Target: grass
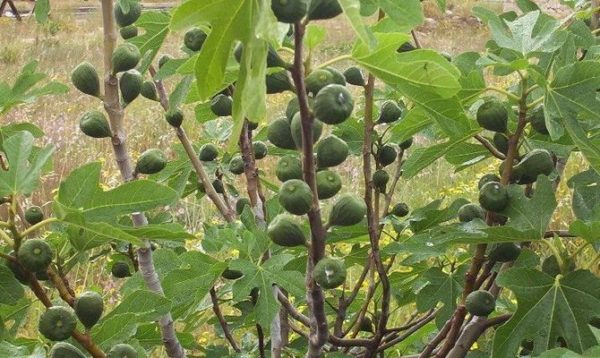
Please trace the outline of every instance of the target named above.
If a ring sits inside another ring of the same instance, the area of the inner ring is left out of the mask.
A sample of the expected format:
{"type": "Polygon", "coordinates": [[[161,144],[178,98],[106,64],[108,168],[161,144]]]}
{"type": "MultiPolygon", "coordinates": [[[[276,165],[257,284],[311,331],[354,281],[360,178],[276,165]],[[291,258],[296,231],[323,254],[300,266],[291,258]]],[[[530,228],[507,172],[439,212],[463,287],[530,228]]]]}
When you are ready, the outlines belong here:
{"type": "MultiPolygon", "coordinates": [[[[31,59],[39,60],[39,69],[49,74],[51,78],[69,84],[69,73],[82,60],[91,62],[96,68],[101,69],[102,38],[100,13],[92,12],[84,16],[74,14],[66,9],[83,5],[80,1],[68,0],[60,2],[48,24],[39,27],[31,18],[20,23],[4,17],[0,19],[0,33],[14,36],[0,36],[0,65],[3,81],[12,81],[22,65],[31,59]]],[[[33,104],[21,106],[2,118],[2,122],[30,121],[41,127],[46,133],[45,142],[53,144],[56,148],[53,173],[44,177],[42,188],[27,200],[27,204],[43,205],[48,210],[58,184],[71,170],[84,163],[94,160],[103,161],[104,181],[109,188],[120,183],[120,177],[112,156],[110,142],[87,138],[78,130],[78,120],[82,113],[90,109],[101,109],[102,105],[97,99],[91,98],[72,89],[67,95],[46,97],[33,104]]],[[[497,171],[498,161],[488,161],[457,173],[444,161],[438,161],[410,180],[401,180],[396,193],[397,200],[407,202],[412,209],[442,197],[451,200],[462,197],[475,201],[477,181],[484,173],[497,171]]],[[[461,1],[455,0],[448,3],[455,17],[443,14],[429,3],[426,9],[427,18],[435,19],[417,30],[417,35],[423,46],[452,54],[468,51],[482,51],[488,35],[487,31],[471,19],[469,11],[475,0],[461,1]]],[[[128,143],[133,158],[146,149],[153,147],[166,149],[176,141],[174,134],[163,119],[163,113],[159,106],[144,99],[138,99],[126,110],[126,129],[129,134],[128,143]]],[[[108,273],[103,262],[82,265],[70,276],[78,290],[91,286],[101,287],[112,305],[116,302],[118,284],[107,278],[108,273]]],[[[207,200],[189,197],[174,209],[174,214],[193,232],[200,231],[203,222],[215,218],[216,212],[207,200]]],[[[323,23],[329,32],[326,41],[315,58],[316,62],[325,61],[349,50],[351,33],[342,20],[323,23]]],[[[559,205],[551,228],[564,229],[573,217],[570,207],[569,190],[563,180],[559,188],[559,205]]],[[[353,159],[340,168],[345,187],[358,189],[355,183],[362,183],[358,159],[353,159]]],[[[269,97],[269,111],[273,118],[282,115],[288,96],[269,97]]],[[[164,52],[176,56],[181,54],[181,33],[169,35],[164,52]]],[[[586,163],[578,156],[574,156],[567,166],[567,178],[583,169],[586,163]]],[[[204,138],[201,125],[188,119],[186,129],[194,141],[204,138]]],[[[274,159],[267,159],[258,163],[270,179],[274,178],[274,159]]],[[[214,339],[214,332],[204,331],[198,341],[205,342],[214,339]]],[[[25,328],[25,336],[36,337],[34,324],[25,328]]],[[[187,118],[193,118],[193,108],[185,107],[187,118]]],[[[421,137],[415,146],[422,146],[430,141],[421,137]]],[[[572,251],[577,242],[568,242],[572,251]]],[[[394,319],[401,317],[404,313],[400,312],[394,319]]],[[[161,1],[144,1],[156,3],[161,1]]]]}

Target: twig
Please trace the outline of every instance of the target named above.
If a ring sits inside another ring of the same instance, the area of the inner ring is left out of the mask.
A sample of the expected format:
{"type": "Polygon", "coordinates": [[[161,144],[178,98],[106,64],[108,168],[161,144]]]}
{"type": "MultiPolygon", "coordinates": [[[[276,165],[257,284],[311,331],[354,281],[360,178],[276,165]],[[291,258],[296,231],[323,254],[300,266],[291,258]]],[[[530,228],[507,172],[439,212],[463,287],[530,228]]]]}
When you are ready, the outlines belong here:
{"type": "Polygon", "coordinates": [[[290,70],[297,90],[300,110],[302,134],[302,155],[304,180],[310,188],[313,194],[313,200],[312,207],[308,213],[311,232],[311,243],[307,265],[306,285],[307,291],[307,301],[311,314],[311,328],[307,358],[317,358],[321,356],[323,345],[327,342],[328,334],[328,324],[324,306],[324,296],[322,290],[314,281],[312,277],[313,266],[323,258],[325,251],[325,231],[322,223],[317,192],[313,152],[312,128],[314,119],[310,112],[304,79],[303,48],[303,40],[306,26],[297,21],[294,25],[294,33],[295,49],[293,66],[290,70]]]}
{"type": "Polygon", "coordinates": [[[465,327],[463,332],[452,349],[447,356],[449,358],[460,358],[465,357],[470,348],[473,344],[488,328],[504,323],[511,318],[512,314],[505,314],[503,315],[494,317],[488,319],[484,317],[476,317],[467,325],[465,327]]]}
{"type": "MultiPolygon", "coordinates": [[[[113,12],[113,0],[102,0],[102,7],[104,42],[104,70],[105,74],[104,89],[104,107],[109,117],[112,136],[112,145],[116,161],[123,180],[127,182],[135,179],[131,163],[131,159],[125,143],[126,135],[123,124],[123,110],[121,106],[119,96],[118,79],[112,72],[112,55],[116,45],[117,37],[113,12]]],[[[162,286],[154,266],[150,242],[145,239],[144,246],[138,249],[138,259],[143,279],[149,289],[159,294],[164,294],[162,286]]],[[[169,311],[159,319],[159,325],[161,332],[162,341],[168,356],[174,358],[185,358],[185,352],[177,338],[172,317],[169,311]]],[[[147,219],[143,213],[132,214],[132,220],[135,226],[142,226],[147,225],[147,219]]]]}
{"type": "Polygon", "coordinates": [[[433,312],[424,319],[421,320],[416,324],[409,328],[406,332],[399,336],[385,343],[377,348],[377,352],[382,352],[386,349],[390,348],[395,345],[401,342],[413,334],[421,328],[430,322],[436,317],[437,311],[433,312]]]}
{"type": "Polygon", "coordinates": [[[218,302],[218,298],[215,290],[213,286],[209,291],[212,304],[215,315],[219,321],[224,333],[227,340],[234,350],[239,353],[241,351],[230,331],[222,313],[218,302]]]}
{"type": "Polygon", "coordinates": [[[506,156],[501,152],[491,143],[485,138],[478,134],[477,134],[473,137],[478,141],[487,149],[488,149],[493,156],[499,159],[504,160],[506,159],[506,156]]]}
{"type": "Polygon", "coordinates": [[[549,230],[545,232],[543,237],[546,238],[552,238],[556,236],[561,237],[577,237],[577,235],[572,234],[567,230],[549,230]]]}

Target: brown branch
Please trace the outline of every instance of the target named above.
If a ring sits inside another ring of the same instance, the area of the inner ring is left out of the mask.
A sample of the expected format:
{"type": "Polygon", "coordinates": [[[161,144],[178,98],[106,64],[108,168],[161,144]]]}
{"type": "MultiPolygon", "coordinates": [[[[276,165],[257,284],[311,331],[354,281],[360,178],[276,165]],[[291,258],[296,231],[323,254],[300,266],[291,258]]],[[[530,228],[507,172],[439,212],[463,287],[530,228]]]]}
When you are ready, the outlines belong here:
{"type": "Polygon", "coordinates": [[[295,49],[293,66],[290,71],[296,87],[299,102],[302,133],[302,155],[304,180],[310,188],[313,194],[313,200],[312,207],[308,213],[311,233],[311,242],[307,264],[306,277],[307,299],[311,315],[311,323],[309,345],[307,357],[312,358],[317,358],[321,356],[323,346],[328,340],[328,324],[324,304],[324,295],[321,289],[314,281],[312,276],[313,268],[323,257],[325,253],[325,230],[322,223],[316,185],[316,179],[313,152],[312,128],[314,119],[310,112],[304,79],[303,48],[303,41],[305,30],[305,24],[298,22],[294,24],[294,35],[295,49]]]}
{"type": "MultiPolygon", "coordinates": [[[[104,352],[97,346],[90,336],[82,333],[75,329],[71,335],[84,349],[88,351],[93,358],[105,358],[106,356],[104,352]]],[[[32,273],[27,273],[30,287],[35,295],[42,303],[47,309],[53,306],[53,305],[46,293],[39,283],[39,282],[32,273]]]]}
{"type": "Polygon", "coordinates": [[[411,327],[406,330],[406,332],[376,348],[378,352],[382,352],[386,349],[390,348],[395,345],[401,342],[412,335],[421,328],[430,322],[436,317],[437,311],[434,311],[423,319],[419,321],[411,327]]]}
{"type": "Polygon", "coordinates": [[[369,74],[365,91],[364,126],[363,161],[363,174],[365,182],[365,189],[364,198],[367,208],[368,229],[371,248],[371,258],[379,277],[382,287],[382,296],[381,311],[372,343],[367,349],[365,353],[365,357],[374,357],[377,353],[377,349],[384,335],[388,321],[391,292],[390,285],[386,270],[382,262],[379,250],[379,222],[377,206],[377,196],[373,199],[374,188],[371,170],[371,162],[372,134],[374,125],[373,120],[373,112],[374,100],[373,96],[375,81],[374,75],[369,74]]]}
{"type": "Polygon", "coordinates": [[[47,273],[51,281],[59,293],[62,300],[66,302],[69,306],[74,307],[75,299],[75,295],[71,294],[65,283],[63,279],[54,269],[55,268],[50,267],[47,271],[47,273]]]}
{"type": "MultiPolygon", "coordinates": [[[[113,12],[113,0],[102,0],[103,31],[104,37],[104,71],[105,75],[104,88],[104,107],[109,117],[112,136],[111,140],[116,162],[122,177],[123,181],[127,182],[135,179],[129,153],[126,146],[126,135],[123,123],[123,109],[120,104],[118,83],[118,79],[112,72],[112,55],[116,45],[117,36],[113,12]]],[[[150,242],[145,239],[144,246],[138,249],[138,259],[140,271],[147,287],[152,291],[159,294],[164,294],[160,280],[154,266],[150,242]]],[[[177,338],[172,317],[169,311],[159,319],[159,325],[161,332],[162,341],[168,356],[175,358],[185,358],[185,352],[177,338]]],[[[143,213],[136,213],[131,215],[135,227],[147,225],[147,219],[143,213]]]]}
{"type": "Polygon", "coordinates": [[[452,349],[447,356],[449,358],[460,358],[465,357],[467,353],[476,340],[489,328],[503,323],[511,318],[513,314],[505,314],[503,315],[494,317],[488,319],[484,317],[475,317],[470,323],[466,325],[460,337],[452,349]]]}
{"type": "Polygon", "coordinates": [[[220,323],[226,338],[229,343],[236,352],[241,352],[240,348],[235,341],[228,327],[228,325],[221,311],[219,306],[218,299],[215,288],[213,287],[209,291],[214,313],[220,323]]]}
{"type": "Polygon", "coordinates": [[[572,234],[568,231],[570,230],[549,230],[545,232],[543,237],[546,238],[552,238],[556,236],[561,237],[577,237],[577,235],[572,234]]]}
{"type": "Polygon", "coordinates": [[[474,135],[474,137],[477,141],[478,141],[495,157],[501,160],[505,160],[506,156],[501,152],[487,139],[478,134],[474,135]]]}

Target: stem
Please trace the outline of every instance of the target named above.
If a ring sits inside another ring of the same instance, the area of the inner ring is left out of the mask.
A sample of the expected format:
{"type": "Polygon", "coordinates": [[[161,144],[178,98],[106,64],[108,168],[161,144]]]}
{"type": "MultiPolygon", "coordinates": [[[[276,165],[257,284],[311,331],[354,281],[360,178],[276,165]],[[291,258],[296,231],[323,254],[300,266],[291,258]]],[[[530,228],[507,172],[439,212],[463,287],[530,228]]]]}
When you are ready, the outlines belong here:
{"type": "MultiPolygon", "coordinates": [[[[113,0],[102,0],[102,6],[104,41],[104,68],[105,76],[104,89],[105,93],[104,100],[104,107],[109,117],[112,135],[112,144],[116,161],[122,177],[125,182],[134,180],[133,170],[129,153],[126,146],[126,135],[123,124],[123,111],[119,99],[118,79],[112,73],[112,54],[116,44],[117,37],[113,12],[113,0]]],[[[138,262],[143,279],[149,289],[156,293],[164,294],[160,280],[154,266],[150,242],[145,240],[144,247],[138,248],[138,262]]],[[[159,319],[162,340],[168,356],[175,358],[182,358],[186,356],[184,351],[176,336],[173,319],[170,313],[166,313],[159,319]]],[[[142,226],[147,225],[147,219],[143,213],[132,214],[132,220],[135,226],[142,226]]]]}
{"type": "Polygon", "coordinates": [[[501,88],[490,86],[492,87],[487,87],[486,90],[493,91],[502,94],[511,99],[516,101],[520,101],[521,98],[501,88]]]}
{"type": "Polygon", "coordinates": [[[241,351],[235,340],[232,335],[229,329],[226,321],[220,309],[217,296],[216,291],[213,286],[210,290],[210,295],[211,301],[213,305],[213,311],[218,319],[223,330],[226,338],[229,343],[236,352],[240,353],[241,351]]]}
{"type": "Polygon", "coordinates": [[[488,319],[484,317],[476,317],[465,327],[464,332],[457,341],[456,344],[446,357],[450,358],[460,358],[465,357],[470,348],[477,339],[489,328],[503,323],[511,318],[512,314],[506,314],[488,319]]]}
{"type": "Polygon", "coordinates": [[[52,217],[47,219],[46,219],[32,226],[21,232],[21,237],[25,237],[39,229],[48,224],[59,221],[57,218],[52,217]]]}
{"type": "Polygon", "coordinates": [[[351,59],[352,57],[351,55],[345,54],[347,55],[342,55],[331,59],[327,61],[322,63],[318,66],[315,68],[319,69],[324,68],[331,65],[336,63],[339,62],[351,59]]]}
{"type": "Polygon", "coordinates": [[[304,79],[303,48],[303,39],[306,26],[298,22],[294,26],[294,37],[295,45],[294,62],[291,72],[297,91],[300,108],[302,135],[302,154],[304,179],[313,193],[313,200],[312,207],[308,214],[311,231],[311,243],[307,265],[306,285],[307,291],[307,301],[311,315],[309,346],[307,357],[316,358],[321,356],[323,346],[328,340],[328,326],[324,303],[324,295],[321,289],[312,278],[313,267],[325,255],[325,231],[322,223],[316,186],[316,178],[313,154],[313,148],[312,127],[314,119],[310,112],[304,79]]]}
{"type": "Polygon", "coordinates": [[[372,181],[371,164],[372,133],[374,128],[373,115],[375,77],[371,74],[369,74],[365,91],[364,126],[363,161],[363,174],[365,182],[365,189],[364,198],[367,208],[368,229],[371,248],[371,258],[379,277],[382,287],[383,294],[381,306],[381,311],[372,343],[367,349],[365,353],[365,357],[375,357],[377,353],[377,349],[383,337],[387,325],[391,293],[390,285],[386,270],[382,262],[379,250],[379,221],[376,202],[377,197],[373,198],[374,186],[372,181]]]}
{"type": "Polygon", "coordinates": [[[409,337],[421,328],[430,322],[436,317],[437,311],[434,311],[424,319],[420,321],[416,324],[406,330],[406,332],[399,336],[385,343],[376,349],[378,352],[382,352],[386,349],[390,348],[404,340],[409,337]]]}
{"type": "Polygon", "coordinates": [[[478,141],[487,149],[488,149],[493,156],[499,159],[504,160],[506,159],[506,156],[501,152],[487,139],[478,134],[473,137],[478,141]]]}

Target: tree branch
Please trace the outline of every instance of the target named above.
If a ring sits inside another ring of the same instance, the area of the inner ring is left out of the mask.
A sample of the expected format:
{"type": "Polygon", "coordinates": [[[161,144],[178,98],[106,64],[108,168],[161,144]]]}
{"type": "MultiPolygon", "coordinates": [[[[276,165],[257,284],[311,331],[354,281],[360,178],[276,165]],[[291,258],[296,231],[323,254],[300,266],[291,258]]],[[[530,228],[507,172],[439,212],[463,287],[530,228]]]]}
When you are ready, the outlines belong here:
{"type": "Polygon", "coordinates": [[[501,152],[491,143],[485,138],[478,134],[473,137],[478,141],[487,149],[488,149],[493,156],[501,160],[505,160],[506,156],[501,152]]]}
{"type": "MultiPolygon", "coordinates": [[[[125,183],[134,179],[130,156],[126,146],[126,135],[123,125],[123,110],[120,104],[118,84],[118,79],[112,73],[112,54],[116,44],[117,37],[113,12],[113,0],[102,0],[102,6],[104,41],[104,69],[105,75],[104,88],[105,92],[104,101],[104,107],[109,117],[112,136],[112,145],[116,161],[122,177],[125,183]]],[[[138,260],[143,279],[149,289],[156,293],[164,294],[161,283],[155,270],[149,241],[145,239],[144,246],[138,249],[138,260]]],[[[175,358],[185,358],[185,353],[176,335],[171,314],[167,313],[160,318],[159,323],[163,343],[168,356],[175,358]]],[[[134,226],[142,226],[147,225],[147,219],[143,213],[136,213],[131,215],[134,226]]]]}

